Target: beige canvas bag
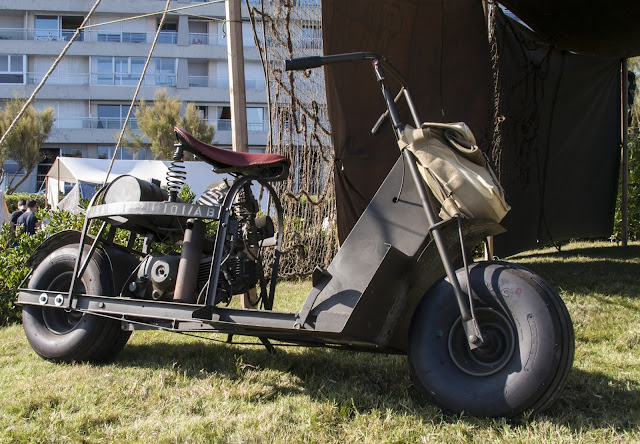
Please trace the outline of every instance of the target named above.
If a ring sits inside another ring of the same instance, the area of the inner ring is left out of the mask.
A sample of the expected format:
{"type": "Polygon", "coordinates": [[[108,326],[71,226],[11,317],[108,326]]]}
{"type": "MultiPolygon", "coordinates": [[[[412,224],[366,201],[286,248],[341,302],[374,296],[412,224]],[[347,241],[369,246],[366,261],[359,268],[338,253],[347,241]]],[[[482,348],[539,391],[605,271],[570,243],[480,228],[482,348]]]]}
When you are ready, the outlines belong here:
{"type": "Polygon", "coordinates": [[[458,215],[469,218],[490,218],[499,223],[510,209],[504,198],[504,191],[479,148],[471,131],[464,123],[443,124],[439,123],[423,123],[421,128],[417,129],[407,126],[402,137],[398,142],[400,149],[409,149],[417,158],[421,175],[434,195],[441,204],[440,217],[445,219],[458,215]]]}

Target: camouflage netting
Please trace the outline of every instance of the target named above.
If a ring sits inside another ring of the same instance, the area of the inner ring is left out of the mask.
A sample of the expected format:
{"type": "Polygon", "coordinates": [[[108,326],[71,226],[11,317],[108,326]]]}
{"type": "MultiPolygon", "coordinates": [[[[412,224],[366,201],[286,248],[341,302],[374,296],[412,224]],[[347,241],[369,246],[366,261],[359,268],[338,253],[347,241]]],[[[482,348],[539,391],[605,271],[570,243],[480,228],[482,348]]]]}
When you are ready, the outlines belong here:
{"type": "Polygon", "coordinates": [[[326,107],[324,76],[322,69],[285,73],[283,60],[291,58],[320,55],[322,51],[320,2],[312,0],[273,0],[259,2],[248,2],[254,34],[268,81],[268,93],[270,128],[266,151],[287,156],[292,162],[289,180],[274,183],[277,194],[281,197],[285,216],[285,232],[282,257],[280,264],[280,276],[285,277],[305,276],[311,273],[316,265],[327,266],[337,250],[337,232],[335,226],[335,198],[333,178],[334,156],[326,107]]]}

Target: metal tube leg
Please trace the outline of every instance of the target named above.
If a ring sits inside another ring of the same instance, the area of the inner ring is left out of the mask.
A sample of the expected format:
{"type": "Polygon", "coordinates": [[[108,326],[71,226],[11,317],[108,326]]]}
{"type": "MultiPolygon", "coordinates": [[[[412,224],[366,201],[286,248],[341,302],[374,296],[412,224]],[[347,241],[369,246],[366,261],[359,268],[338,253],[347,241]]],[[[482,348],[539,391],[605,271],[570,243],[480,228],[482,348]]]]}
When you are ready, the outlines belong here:
{"type": "Polygon", "coordinates": [[[182,251],[177,274],[173,300],[179,302],[194,303],[197,299],[197,294],[196,290],[198,273],[205,231],[205,222],[195,219],[189,219],[187,222],[182,251]]]}
{"type": "MultiPolygon", "coordinates": [[[[468,305],[467,299],[463,294],[454,269],[449,258],[445,243],[439,228],[435,227],[431,232],[442,261],[447,276],[451,284],[459,306],[462,321],[470,348],[475,349],[483,344],[482,336],[478,326],[473,317],[473,313],[468,305]]],[[[427,193],[426,188],[417,167],[415,157],[409,150],[406,149],[402,151],[416,186],[424,208],[428,223],[433,227],[436,223],[434,214],[427,193]]]]}

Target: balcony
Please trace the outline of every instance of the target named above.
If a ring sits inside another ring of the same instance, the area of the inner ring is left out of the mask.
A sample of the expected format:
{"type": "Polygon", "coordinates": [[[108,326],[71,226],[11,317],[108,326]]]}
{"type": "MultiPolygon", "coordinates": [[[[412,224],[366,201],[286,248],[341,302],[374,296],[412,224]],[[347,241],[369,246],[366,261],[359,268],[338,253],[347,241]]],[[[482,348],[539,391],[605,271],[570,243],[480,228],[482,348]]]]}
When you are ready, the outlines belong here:
{"type": "Polygon", "coordinates": [[[27,29],[23,28],[0,28],[0,40],[25,40],[29,39],[28,37],[28,33],[27,29]]]}
{"type": "MultiPolygon", "coordinates": [[[[57,117],[53,126],[56,129],[102,129],[121,130],[124,124],[124,118],[112,117],[86,117],[82,118],[66,117],[57,117]]],[[[249,132],[259,133],[268,131],[268,121],[249,121],[247,125],[249,132]]],[[[216,119],[214,120],[208,120],[208,123],[213,124],[217,131],[231,131],[231,119],[216,119]]],[[[132,116],[127,127],[136,130],[138,129],[137,119],[132,116]]]]}
{"type": "Polygon", "coordinates": [[[87,40],[94,41],[102,42],[123,43],[147,43],[147,33],[141,32],[115,32],[93,31],[88,31],[89,39],[87,40]]]}
{"type": "Polygon", "coordinates": [[[189,40],[190,44],[195,45],[209,45],[210,41],[217,42],[217,35],[214,35],[210,40],[210,37],[208,33],[190,33],[189,36],[189,40]]]}
{"type": "MultiPolygon", "coordinates": [[[[96,42],[121,43],[130,43],[134,44],[147,43],[152,43],[155,37],[155,32],[111,31],[101,30],[98,28],[83,30],[75,41],[96,42]]],[[[0,40],[26,40],[49,41],[69,41],[76,30],[45,29],[21,28],[0,28],[0,40]]],[[[198,33],[189,33],[189,42],[193,45],[218,45],[218,34],[198,33]]],[[[158,39],[158,43],[163,44],[176,44],[178,37],[177,32],[167,31],[161,31],[158,39]]]]}
{"type": "MultiPolygon", "coordinates": [[[[91,73],[91,85],[104,86],[137,86],[140,79],[140,73],[91,73]]],[[[150,86],[154,87],[161,86],[175,87],[176,85],[177,79],[175,74],[148,73],[143,79],[142,86],[150,86]]]]}
{"type": "MultiPolygon", "coordinates": [[[[124,118],[112,117],[86,117],[82,118],[70,117],[58,117],[57,116],[52,128],[59,129],[108,129],[121,130],[124,124],[124,118]]],[[[138,129],[137,120],[136,118],[132,117],[129,122],[128,127],[132,129],[138,129]]]]}
{"type": "MultiPolygon", "coordinates": [[[[92,85],[101,86],[137,86],[140,78],[140,73],[71,73],[61,74],[54,72],[47,80],[47,85],[82,86],[92,85]]],[[[161,86],[176,87],[176,74],[148,73],[142,82],[142,86],[161,86]]],[[[42,72],[28,72],[26,84],[39,84],[46,73],[42,72]]]]}
{"type": "MultiPolygon", "coordinates": [[[[47,85],[59,85],[78,86],[89,85],[90,75],[87,73],[70,73],[62,74],[54,72],[47,80],[47,85]]],[[[35,73],[33,72],[27,72],[27,84],[39,84],[47,73],[41,72],[35,73]]]]}
{"type": "MultiPolygon", "coordinates": [[[[210,77],[204,76],[189,76],[189,87],[205,87],[225,89],[229,89],[229,80],[225,78],[210,77]]],[[[265,83],[264,79],[255,79],[245,78],[245,86],[247,90],[265,90],[265,83]]]]}
{"type": "MultiPolygon", "coordinates": [[[[249,121],[247,124],[247,131],[256,133],[261,132],[268,132],[268,121],[249,121]]],[[[216,131],[231,131],[231,119],[218,119],[213,121],[209,121],[209,123],[213,123],[215,125],[216,131]]]]}
{"type": "MultiPolygon", "coordinates": [[[[36,29],[38,30],[32,31],[33,39],[39,41],[69,41],[77,30],[53,29],[36,29]]],[[[84,31],[81,31],[75,41],[82,41],[84,37],[84,31]]]]}

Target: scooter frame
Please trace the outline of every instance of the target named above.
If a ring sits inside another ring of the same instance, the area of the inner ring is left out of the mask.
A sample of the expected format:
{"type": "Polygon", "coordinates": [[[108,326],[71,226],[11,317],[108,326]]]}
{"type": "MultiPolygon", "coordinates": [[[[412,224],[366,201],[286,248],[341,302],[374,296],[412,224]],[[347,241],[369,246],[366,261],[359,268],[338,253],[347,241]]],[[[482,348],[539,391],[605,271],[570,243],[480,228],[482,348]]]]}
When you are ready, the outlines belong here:
{"type": "MultiPolygon", "coordinates": [[[[273,302],[283,231],[282,208],[272,187],[259,176],[242,176],[237,178],[221,206],[194,205],[178,202],[128,202],[99,204],[100,193],[93,197],[88,209],[82,232],[63,232],[50,237],[30,258],[27,265],[34,268],[50,253],[61,246],[77,242],[79,246],[70,292],[51,292],[25,288],[28,277],[20,288],[17,303],[70,310],[120,320],[124,329],[132,330],[152,328],[184,332],[214,332],[258,336],[268,345],[268,339],[307,345],[337,345],[354,349],[395,353],[407,353],[409,328],[414,310],[427,291],[446,275],[453,288],[470,348],[482,345],[482,335],[474,319],[472,296],[463,294],[453,263],[459,263],[467,246],[475,246],[485,238],[503,231],[501,226],[489,220],[451,218],[442,222],[437,218],[411,152],[403,149],[402,154],[326,270],[318,267],[312,277],[313,287],[299,312],[295,313],[216,306],[214,301],[232,204],[244,185],[253,181],[259,182],[269,190],[278,211],[278,231],[274,270],[266,305],[269,309],[273,302]],[[114,279],[118,280],[125,262],[118,260],[125,251],[132,254],[136,233],[132,231],[128,248],[119,247],[113,241],[119,217],[136,220],[173,216],[185,226],[195,219],[219,221],[206,301],[202,304],[140,300],[120,296],[80,294],[76,289],[76,283],[82,276],[95,249],[101,246],[110,258],[114,279]],[[92,238],[88,233],[92,220],[102,220],[98,236],[92,238]],[[85,244],[90,246],[87,254],[83,254],[85,244]]],[[[420,124],[415,105],[401,75],[382,57],[371,52],[287,60],[287,70],[307,69],[331,63],[371,60],[388,109],[375,126],[375,132],[386,117],[390,118],[397,139],[401,137],[403,126],[396,107],[398,99],[404,96],[416,126],[420,124]],[[386,72],[401,84],[401,92],[394,98],[387,84],[386,72]]]]}

